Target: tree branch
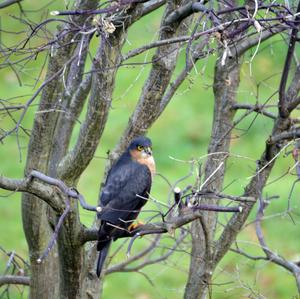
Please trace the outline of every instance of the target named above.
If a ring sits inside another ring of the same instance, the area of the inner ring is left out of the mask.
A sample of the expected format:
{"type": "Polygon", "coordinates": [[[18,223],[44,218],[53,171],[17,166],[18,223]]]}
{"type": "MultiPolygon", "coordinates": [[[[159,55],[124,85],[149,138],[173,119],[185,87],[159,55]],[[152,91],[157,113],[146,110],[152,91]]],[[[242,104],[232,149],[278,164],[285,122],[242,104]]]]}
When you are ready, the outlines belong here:
{"type": "Polygon", "coordinates": [[[66,15],[85,15],[89,16],[90,15],[94,15],[110,13],[118,12],[119,10],[127,5],[133,4],[140,3],[148,2],[150,0],[120,0],[117,4],[113,4],[109,6],[102,9],[93,9],[85,10],[79,9],[75,10],[59,11],[52,11],[51,14],[56,16],[57,15],[61,16],[66,15]]]}
{"type": "Polygon", "coordinates": [[[300,98],[298,95],[300,91],[300,65],[298,65],[295,72],[294,76],[290,85],[287,92],[286,91],[287,107],[288,111],[291,112],[300,104],[300,98]]]}
{"type": "Polygon", "coordinates": [[[150,0],[143,4],[142,12],[142,16],[144,16],[153,11],[157,9],[166,3],[166,0],[150,0]]]}
{"type": "MultiPolygon", "coordinates": [[[[282,118],[287,118],[291,111],[288,108],[288,103],[286,97],[286,85],[288,78],[289,72],[293,54],[295,49],[295,46],[297,42],[298,26],[295,26],[292,30],[290,37],[290,40],[288,46],[288,51],[287,53],[283,71],[282,74],[279,89],[279,103],[278,107],[279,109],[279,113],[282,118]]],[[[296,15],[295,21],[299,21],[300,19],[300,18],[299,14],[296,15]]],[[[297,9],[297,13],[298,13],[300,12],[300,3],[299,1],[297,9]]]]}
{"type": "Polygon", "coordinates": [[[269,112],[265,110],[265,105],[261,105],[257,103],[258,104],[253,105],[249,104],[241,104],[237,103],[232,106],[232,109],[239,110],[243,109],[248,110],[250,110],[259,113],[268,117],[272,119],[276,119],[278,117],[272,113],[269,112]]]}
{"type": "Polygon", "coordinates": [[[273,252],[267,245],[264,238],[261,226],[261,221],[263,217],[264,213],[264,209],[266,208],[266,204],[263,200],[259,200],[259,207],[257,211],[255,224],[256,226],[256,234],[259,241],[260,245],[266,256],[268,260],[284,268],[293,274],[296,280],[296,281],[299,293],[300,291],[300,267],[295,263],[287,261],[286,259],[273,252]]]}
{"type": "Polygon", "coordinates": [[[267,142],[269,146],[277,143],[281,141],[288,140],[290,140],[295,139],[300,137],[300,128],[295,128],[297,129],[293,129],[293,130],[280,133],[277,134],[270,137],[267,142]]]}
{"type": "MultiPolygon", "coordinates": [[[[171,217],[167,220],[162,222],[151,223],[140,225],[135,229],[131,231],[126,231],[120,229],[120,235],[116,238],[128,238],[126,237],[136,238],[140,236],[151,234],[161,234],[174,231],[174,230],[183,226],[195,220],[200,218],[202,215],[202,211],[209,211],[231,213],[238,213],[242,212],[241,206],[230,207],[216,206],[214,205],[200,204],[190,207],[186,207],[182,209],[180,215],[178,216],[171,217]]],[[[83,243],[90,241],[94,241],[98,239],[97,230],[93,229],[84,229],[81,235],[81,239],[83,243]]]]}
{"type": "Polygon", "coordinates": [[[268,258],[264,256],[254,256],[247,253],[239,249],[230,248],[230,252],[231,251],[237,254],[238,254],[247,258],[255,261],[260,260],[268,260],[268,258]]]}
{"type": "Polygon", "coordinates": [[[63,209],[63,205],[62,205],[60,196],[57,193],[57,189],[44,184],[37,180],[32,180],[30,176],[26,178],[18,180],[0,176],[0,188],[7,190],[19,192],[26,192],[37,196],[48,204],[57,212],[61,212],[63,209]]]}
{"type": "Polygon", "coordinates": [[[28,286],[30,285],[30,277],[26,276],[8,275],[4,275],[6,276],[0,276],[0,287],[7,284],[23,285],[28,286]]]}
{"type": "MultiPolygon", "coordinates": [[[[18,134],[18,130],[23,120],[28,109],[33,102],[44,88],[53,81],[63,72],[64,68],[64,67],[60,69],[46,80],[41,84],[41,85],[36,91],[32,97],[28,100],[24,106],[23,110],[15,127],[4,134],[5,135],[0,136],[0,142],[6,137],[13,133],[13,132],[17,132],[18,134]]],[[[66,66],[70,63],[71,63],[74,58],[73,56],[67,63],[66,61],[66,66]]]]}
{"type": "Polygon", "coordinates": [[[108,268],[105,272],[106,274],[110,274],[116,272],[118,272],[125,268],[130,264],[134,262],[139,260],[153,251],[157,246],[160,240],[160,236],[158,235],[148,247],[137,254],[128,258],[125,261],[108,268]]]}
{"type": "Polygon", "coordinates": [[[277,25],[271,26],[260,33],[258,35],[257,33],[253,36],[248,36],[244,37],[236,44],[231,48],[232,53],[234,53],[233,56],[235,56],[239,57],[245,53],[248,50],[253,47],[257,45],[258,41],[262,42],[277,34],[289,29],[291,28],[285,25],[281,25],[275,24],[277,25]]]}
{"type": "Polygon", "coordinates": [[[126,261],[122,263],[113,266],[107,269],[106,274],[110,274],[116,272],[133,272],[138,271],[149,265],[155,264],[165,260],[172,255],[175,251],[175,250],[181,243],[187,235],[188,234],[183,232],[180,237],[176,240],[172,247],[164,254],[157,258],[152,259],[148,258],[141,262],[137,265],[132,267],[127,267],[127,266],[139,257],[138,259],[140,259],[139,254],[138,254],[131,259],[131,257],[126,261]]]}
{"type": "Polygon", "coordinates": [[[5,0],[1,2],[0,5],[0,9],[2,9],[9,6],[14,4],[19,3],[24,0],[5,0]]]}
{"type": "Polygon", "coordinates": [[[200,1],[205,3],[201,4],[199,3],[195,3],[198,1],[193,0],[195,1],[190,1],[190,2],[182,6],[181,6],[172,12],[166,19],[165,24],[166,26],[170,26],[172,24],[177,22],[179,23],[180,22],[192,14],[196,12],[203,11],[207,10],[206,9],[204,5],[202,5],[209,1],[200,1]]]}
{"type": "Polygon", "coordinates": [[[85,201],[83,196],[75,189],[69,188],[65,185],[63,181],[48,176],[38,171],[33,170],[26,178],[20,180],[12,179],[2,176],[0,176],[0,188],[7,190],[19,192],[27,192],[33,194],[37,196],[43,200],[48,204],[57,212],[61,213],[64,211],[65,205],[61,200],[62,195],[76,199],[78,199],[80,203],[83,208],[90,211],[99,212],[101,208],[88,205],[85,201]]]}
{"type": "MultiPolygon", "coordinates": [[[[169,83],[175,67],[180,45],[176,44],[169,44],[158,48],[152,59],[152,67],[149,76],[145,83],[138,103],[134,112],[129,120],[128,125],[123,134],[120,141],[115,150],[111,153],[110,158],[112,163],[116,159],[129,143],[132,138],[138,135],[144,135],[146,131],[150,128],[159,115],[159,108],[163,95],[165,89],[169,83]]],[[[177,3],[173,3],[172,1],[168,1],[163,18],[161,22],[159,40],[164,40],[178,37],[182,34],[187,32],[188,26],[184,24],[181,27],[180,24],[174,24],[171,26],[165,26],[165,21],[168,15],[173,11],[177,4],[179,5],[185,1],[182,0],[177,3]]],[[[107,170],[110,166],[108,164],[107,170]]]]}
{"type": "Polygon", "coordinates": [[[130,1],[126,4],[133,4],[122,14],[126,21],[121,29],[116,30],[107,37],[101,35],[101,42],[99,46],[93,63],[92,74],[91,89],[86,117],[80,129],[80,133],[74,148],[63,158],[58,167],[58,174],[64,181],[71,182],[76,181],[87,166],[93,157],[103,132],[111,106],[112,97],[117,69],[120,64],[121,58],[121,51],[129,26],[139,19],[143,13],[142,6],[143,1],[130,1]],[[132,16],[129,19],[128,15],[132,16]]]}

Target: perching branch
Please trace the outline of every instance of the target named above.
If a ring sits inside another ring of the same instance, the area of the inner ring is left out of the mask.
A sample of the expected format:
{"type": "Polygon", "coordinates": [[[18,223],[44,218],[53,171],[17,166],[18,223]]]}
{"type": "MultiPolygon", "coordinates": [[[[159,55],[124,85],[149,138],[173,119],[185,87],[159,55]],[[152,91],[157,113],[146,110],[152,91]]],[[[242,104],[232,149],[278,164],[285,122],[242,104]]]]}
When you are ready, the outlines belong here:
{"type": "MultiPolygon", "coordinates": [[[[173,216],[162,222],[156,222],[140,225],[135,229],[131,231],[124,231],[124,228],[118,238],[130,237],[134,239],[140,236],[152,234],[162,234],[173,231],[197,219],[201,218],[202,214],[202,211],[209,211],[231,213],[241,213],[242,211],[241,206],[229,207],[217,206],[213,205],[199,204],[192,207],[186,207],[182,209],[179,216],[173,216]]],[[[85,229],[82,233],[82,243],[97,240],[98,235],[97,234],[98,231],[94,229],[85,229]]]]}

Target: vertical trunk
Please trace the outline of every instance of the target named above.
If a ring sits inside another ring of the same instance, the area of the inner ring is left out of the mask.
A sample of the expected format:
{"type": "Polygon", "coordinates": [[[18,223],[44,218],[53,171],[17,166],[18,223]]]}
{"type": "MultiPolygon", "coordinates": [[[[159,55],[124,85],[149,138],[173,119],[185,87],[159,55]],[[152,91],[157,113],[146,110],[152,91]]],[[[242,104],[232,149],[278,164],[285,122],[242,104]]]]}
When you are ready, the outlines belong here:
{"type": "Polygon", "coordinates": [[[100,294],[102,293],[103,285],[103,276],[99,279],[97,276],[95,271],[96,267],[95,263],[97,260],[98,253],[96,250],[96,243],[88,243],[90,244],[86,244],[85,256],[86,258],[85,262],[85,266],[83,274],[83,280],[81,292],[81,299],[97,299],[101,298],[100,294]]]}
{"type": "MultiPolygon", "coordinates": [[[[64,42],[66,46],[56,49],[51,56],[49,60],[48,69],[46,78],[49,82],[44,86],[40,101],[39,110],[41,112],[36,114],[27,155],[27,161],[25,173],[29,173],[33,168],[45,173],[55,173],[55,167],[53,167],[53,141],[60,113],[55,112],[60,106],[63,94],[63,89],[61,75],[64,69],[68,69],[74,48],[70,42],[73,37],[74,33],[67,25],[61,30],[65,32],[71,30],[69,34],[64,35],[64,42]]],[[[28,244],[31,267],[31,278],[30,293],[29,297],[32,299],[48,298],[59,299],[59,286],[60,276],[57,246],[52,249],[48,257],[40,265],[36,262],[46,248],[53,232],[53,226],[56,222],[56,217],[47,205],[39,199],[29,194],[23,194],[22,199],[22,215],[24,232],[28,244]]],[[[96,7],[98,1],[92,0],[91,1],[77,0],[74,5],[83,9],[96,7]]],[[[79,16],[76,20],[78,25],[85,23],[85,17],[79,16]]],[[[66,150],[66,146],[63,147],[62,153],[66,150]]]]}
{"type": "MultiPolygon", "coordinates": [[[[58,298],[58,284],[59,278],[57,256],[57,251],[55,247],[47,259],[41,264],[37,264],[37,260],[46,248],[52,233],[52,229],[48,221],[47,212],[48,208],[46,204],[39,199],[29,194],[23,194],[22,201],[22,215],[24,232],[28,243],[31,265],[31,278],[30,299],[46,297],[49,298],[58,298]]],[[[41,112],[36,115],[28,150],[25,173],[29,173],[33,168],[46,173],[48,172],[52,142],[52,138],[55,128],[57,113],[45,113],[41,112]]],[[[70,48],[66,47],[60,50],[58,55],[50,58],[49,66],[46,79],[53,78],[45,87],[41,96],[39,111],[46,111],[56,108],[57,97],[61,91],[61,86],[58,79],[59,73],[69,54],[70,48]]]]}
{"type": "MultiPolygon", "coordinates": [[[[47,205],[39,199],[29,194],[23,194],[22,201],[22,215],[24,232],[26,237],[29,248],[31,267],[31,279],[30,298],[57,298],[58,290],[57,284],[58,280],[58,266],[56,256],[58,255],[55,247],[48,259],[41,264],[37,264],[37,260],[46,247],[51,235],[51,228],[48,222],[47,215],[47,205]]],[[[53,127],[46,124],[52,123],[56,115],[49,113],[41,114],[37,115],[31,137],[28,153],[26,173],[33,169],[37,169],[43,172],[47,172],[53,127]]],[[[51,108],[51,97],[41,102],[39,110],[45,110],[51,108]]],[[[51,93],[55,93],[55,86],[48,87],[51,93]]]]}
{"type": "MultiPolygon", "coordinates": [[[[219,167],[219,169],[207,183],[203,188],[207,191],[219,192],[222,188],[225,170],[225,164],[227,157],[225,153],[229,151],[231,132],[233,125],[234,112],[231,108],[235,102],[236,92],[239,85],[239,78],[240,66],[237,61],[228,61],[223,67],[219,61],[216,66],[215,70],[214,85],[215,102],[213,124],[211,139],[208,151],[209,154],[213,153],[222,152],[221,154],[210,155],[206,163],[205,172],[205,179],[209,178],[214,171],[219,167]]],[[[213,269],[214,242],[214,236],[217,219],[217,214],[214,212],[203,212],[203,216],[201,220],[192,223],[192,251],[188,281],[186,286],[184,299],[200,299],[205,298],[207,291],[208,291],[213,269]]],[[[217,204],[217,201],[202,199],[204,203],[217,204]]]]}

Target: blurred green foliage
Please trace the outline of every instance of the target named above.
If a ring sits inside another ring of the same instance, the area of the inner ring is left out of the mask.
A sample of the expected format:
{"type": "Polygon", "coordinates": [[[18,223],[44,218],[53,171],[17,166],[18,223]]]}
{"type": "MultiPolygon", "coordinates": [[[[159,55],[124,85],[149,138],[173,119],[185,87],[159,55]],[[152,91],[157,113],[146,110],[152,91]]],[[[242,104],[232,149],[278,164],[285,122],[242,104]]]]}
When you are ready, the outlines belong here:
{"type": "MultiPolygon", "coordinates": [[[[213,72],[216,56],[212,56],[198,63],[186,82],[182,85],[161,117],[150,130],[148,135],[152,138],[157,170],[173,183],[190,171],[189,163],[179,162],[197,159],[204,164],[211,131],[213,112],[213,72]]],[[[284,270],[265,261],[253,262],[230,252],[220,264],[213,278],[213,298],[261,298],[259,294],[272,299],[292,298],[297,292],[293,277],[284,270]]],[[[91,205],[96,203],[107,151],[113,148],[125,127],[139,97],[143,83],[150,69],[150,64],[123,66],[118,72],[113,104],[105,131],[95,157],[81,178],[78,188],[91,205]]],[[[189,266],[189,247],[185,251],[177,252],[166,262],[146,267],[143,271],[150,279],[151,283],[140,273],[118,273],[107,276],[104,285],[104,299],[115,298],[129,299],[182,298],[189,266]]],[[[287,199],[295,176],[287,172],[294,164],[290,155],[286,156],[282,153],[279,158],[264,193],[268,195],[280,195],[279,199],[274,201],[268,209],[263,226],[267,241],[271,248],[290,259],[299,259],[299,214],[293,214],[294,224],[288,215],[281,213],[287,208],[287,199]]],[[[277,90],[286,50],[282,37],[276,37],[260,46],[258,53],[254,57],[255,49],[245,54],[241,77],[241,83],[237,96],[238,102],[277,104],[277,95],[270,97],[277,90]]],[[[271,120],[252,113],[240,123],[234,131],[232,143],[232,155],[228,161],[224,192],[238,195],[242,193],[256,167],[255,161],[260,157],[273,124],[271,120]]],[[[0,245],[9,251],[15,250],[19,254],[25,257],[27,253],[26,243],[22,229],[20,206],[20,194],[13,194],[1,190],[0,207],[0,245]]],[[[25,103],[36,88],[33,84],[46,57],[42,53],[30,62],[19,73],[23,83],[19,86],[17,78],[11,68],[0,69],[0,99],[7,99],[23,95],[10,103],[25,103]]],[[[0,146],[1,174],[15,178],[22,178],[26,157],[26,152],[29,138],[20,130],[19,142],[15,134],[6,138],[0,146]]],[[[131,28],[124,49],[124,53],[136,46],[144,45],[157,38],[161,11],[146,17],[131,28]]],[[[238,237],[239,246],[250,254],[263,255],[257,244],[252,214],[249,220],[249,224],[238,237]]],[[[20,16],[17,7],[11,7],[1,11],[1,29],[19,32],[24,30],[24,26],[12,16],[20,16]]],[[[159,177],[155,177],[152,196],[166,203],[170,187],[159,177]]],[[[58,1],[54,1],[41,11],[26,12],[33,21],[38,22],[47,16],[48,11],[60,9],[63,4],[58,1]]],[[[15,34],[3,34],[2,38],[8,46],[19,42],[27,33],[15,34]]],[[[22,124],[24,128],[30,129],[37,106],[33,106],[28,112],[22,124]]],[[[9,129],[15,124],[10,118],[0,114],[0,125],[1,129],[9,129]]],[[[132,254],[142,249],[148,242],[148,237],[135,241],[132,254]]],[[[81,217],[85,225],[90,225],[94,218],[94,214],[82,210],[81,217]]],[[[153,51],[149,52],[133,59],[129,62],[150,62],[153,51]]],[[[43,6],[41,2],[36,0],[23,3],[24,10],[43,6]]],[[[291,201],[294,208],[299,210],[297,193],[300,187],[296,185],[291,201]]],[[[180,56],[176,74],[184,67],[184,49],[180,56]]],[[[0,254],[0,269],[4,269],[8,257],[0,254]]],[[[113,262],[125,260],[126,246],[113,262]]],[[[19,288],[12,286],[13,294],[11,298],[20,298],[19,288]]],[[[72,137],[74,143],[79,130],[79,122],[72,137]]],[[[220,222],[224,223],[228,219],[228,215],[220,215],[220,222]]],[[[184,181],[181,186],[194,182],[194,177],[188,181],[184,181]]],[[[48,25],[49,32],[54,32],[56,26],[48,25]]],[[[99,39],[95,37],[92,42],[95,48],[99,39]]],[[[37,46],[41,41],[37,39],[30,46],[37,46]]],[[[13,113],[14,119],[18,119],[19,113],[13,113]]],[[[79,118],[84,120],[84,112],[79,118]]],[[[236,119],[243,113],[238,112],[236,119]]],[[[151,209],[150,203],[145,209],[151,209]]],[[[157,250],[156,257],[161,253],[157,250]]],[[[13,61],[19,57],[12,57],[13,61]]]]}

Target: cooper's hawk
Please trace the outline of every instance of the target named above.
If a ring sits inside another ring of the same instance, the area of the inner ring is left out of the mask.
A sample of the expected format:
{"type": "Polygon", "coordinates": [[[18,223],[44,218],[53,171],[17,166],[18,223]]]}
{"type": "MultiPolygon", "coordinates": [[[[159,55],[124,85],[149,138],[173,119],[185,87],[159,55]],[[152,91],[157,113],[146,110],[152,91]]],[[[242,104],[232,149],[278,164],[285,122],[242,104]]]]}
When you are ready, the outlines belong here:
{"type": "Polygon", "coordinates": [[[152,144],[150,139],[146,137],[138,137],[133,140],[127,149],[113,166],[110,170],[100,196],[100,204],[102,211],[97,215],[101,220],[101,224],[98,233],[98,237],[97,250],[100,251],[97,266],[97,274],[99,278],[111,241],[120,237],[130,230],[133,222],[137,217],[141,209],[148,199],[151,187],[152,177],[155,171],[155,163],[152,154],[152,144]]]}

